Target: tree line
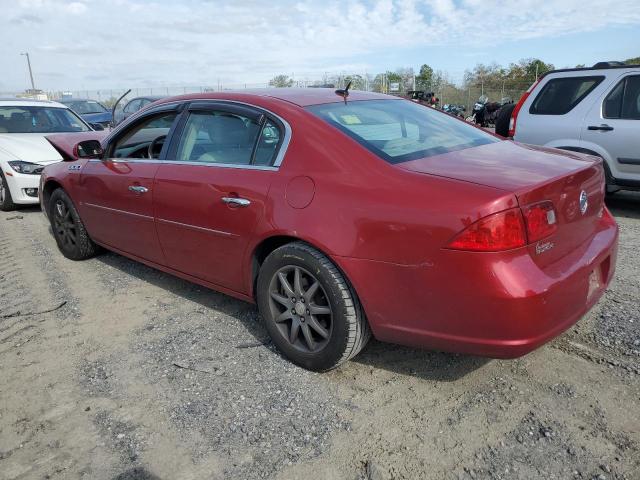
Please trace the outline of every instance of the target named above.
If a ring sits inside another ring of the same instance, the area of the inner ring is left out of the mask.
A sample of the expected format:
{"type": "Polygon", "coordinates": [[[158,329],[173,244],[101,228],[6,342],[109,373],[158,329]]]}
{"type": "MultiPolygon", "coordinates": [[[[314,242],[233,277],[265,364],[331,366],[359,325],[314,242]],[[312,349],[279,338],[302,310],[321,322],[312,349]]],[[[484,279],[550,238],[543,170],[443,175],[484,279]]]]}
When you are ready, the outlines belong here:
{"type": "MultiPolygon", "coordinates": [[[[327,76],[321,80],[313,81],[297,81],[286,75],[277,75],[268,82],[271,87],[316,86],[326,86],[341,88],[351,82],[351,89],[390,93],[406,94],[409,90],[422,90],[437,93],[441,98],[441,102],[469,105],[479,96],[484,94],[496,101],[507,98],[517,101],[522,93],[541,76],[551,70],[555,69],[554,65],[537,58],[526,58],[505,66],[496,63],[486,64],[479,63],[471,69],[465,70],[461,84],[454,83],[446,73],[440,70],[434,70],[429,64],[423,64],[416,73],[413,68],[402,68],[371,75],[352,74],[327,76]]],[[[640,56],[623,61],[628,64],[640,64],[640,56]]],[[[576,65],[577,69],[586,65],[576,65]]]]}

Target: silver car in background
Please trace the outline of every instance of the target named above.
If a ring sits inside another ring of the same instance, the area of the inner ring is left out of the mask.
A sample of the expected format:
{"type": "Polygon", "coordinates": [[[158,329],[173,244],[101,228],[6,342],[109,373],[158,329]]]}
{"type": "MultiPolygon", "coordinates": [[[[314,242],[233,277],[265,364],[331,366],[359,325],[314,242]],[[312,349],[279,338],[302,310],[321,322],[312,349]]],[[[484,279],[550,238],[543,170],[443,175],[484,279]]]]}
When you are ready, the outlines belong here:
{"type": "Polygon", "coordinates": [[[545,75],[525,93],[511,115],[509,135],[519,142],[571,150],[599,156],[604,159],[607,178],[607,191],[610,193],[620,189],[640,189],[640,65],[625,65],[618,62],[601,62],[590,68],[577,68],[551,71],[545,75]]]}

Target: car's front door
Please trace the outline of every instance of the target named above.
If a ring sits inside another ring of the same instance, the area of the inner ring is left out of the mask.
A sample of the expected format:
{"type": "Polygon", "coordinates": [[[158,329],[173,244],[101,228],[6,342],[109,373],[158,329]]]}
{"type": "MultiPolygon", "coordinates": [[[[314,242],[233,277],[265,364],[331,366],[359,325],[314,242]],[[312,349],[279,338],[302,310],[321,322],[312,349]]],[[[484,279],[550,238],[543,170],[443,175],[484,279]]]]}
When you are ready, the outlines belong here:
{"type": "Polygon", "coordinates": [[[242,258],[258,218],[265,216],[268,191],[274,176],[278,174],[278,158],[282,158],[281,146],[285,137],[284,125],[277,119],[262,111],[238,104],[219,102],[199,102],[189,106],[178,126],[165,159],[156,174],[154,199],[157,230],[167,263],[172,268],[234,291],[243,292],[247,286],[243,281],[242,258]]]}
{"type": "Polygon", "coordinates": [[[640,72],[633,72],[623,76],[613,84],[612,88],[603,95],[585,118],[583,126],[581,139],[587,148],[591,143],[601,146],[610,156],[608,164],[614,177],[620,179],[620,185],[626,180],[640,182],[640,72]]]}
{"type": "Polygon", "coordinates": [[[158,169],[158,157],[163,147],[164,139],[177,117],[178,113],[175,106],[170,106],[170,111],[159,111],[144,117],[108,141],[104,158],[99,160],[90,160],[83,169],[79,184],[80,213],[91,236],[98,242],[149,261],[162,264],[164,259],[156,231],[153,210],[153,181],[158,169]]]}

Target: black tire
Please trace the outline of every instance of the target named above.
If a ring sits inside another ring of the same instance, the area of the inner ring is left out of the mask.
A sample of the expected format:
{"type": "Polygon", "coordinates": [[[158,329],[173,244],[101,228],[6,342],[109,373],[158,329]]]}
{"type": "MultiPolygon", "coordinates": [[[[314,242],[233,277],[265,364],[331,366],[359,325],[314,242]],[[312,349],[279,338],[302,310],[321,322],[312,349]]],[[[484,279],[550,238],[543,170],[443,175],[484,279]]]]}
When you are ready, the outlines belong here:
{"type": "Polygon", "coordinates": [[[294,363],[304,368],[315,371],[326,371],[334,368],[357,355],[370,339],[371,332],[358,298],[346,279],[332,262],[324,254],[303,242],[292,242],[276,249],[267,257],[261,266],[257,283],[257,302],[266,327],[274,343],[283,354],[294,363]],[[303,292],[297,302],[292,302],[285,289],[280,296],[273,288],[283,286],[279,275],[288,275],[287,270],[292,270],[294,284],[296,272],[300,272],[302,281],[298,281],[300,288],[292,284],[290,293],[295,296],[297,291],[303,292]],[[313,290],[315,292],[313,299],[308,299],[308,308],[322,309],[329,309],[330,313],[323,319],[321,314],[314,316],[314,311],[306,310],[306,313],[296,312],[303,297],[313,290]],[[325,338],[317,333],[321,330],[314,330],[319,322],[323,322],[325,338]],[[294,343],[290,340],[296,319],[299,319],[294,343]],[[291,307],[290,319],[276,321],[276,315],[288,315],[291,307]],[[307,335],[312,335],[313,339],[311,343],[316,345],[318,349],[314,350],[307,339],[307,335]],[[313,289],[311,282],[317,282],[319,286],[313,289]],[[274,300],[273,295],[280,299],[274,300]]]}
{"type": "Polygon", "coordinates": [[[0,210],[7,212],[15,210],[16,206],[12,199],[11,193],[5,178],[4,174],[0,171],[0,210]]]}
{"type": "Polygon", "coordinates": [[[606,160],[602,159],[603,163],[603,166],[605,174],[605,196],[610,197],[616,194],[620,189],[620,187],[616,185],[615,180],[612,175],[609,167],[606,160]]]}
{"type": "Polygon", "coordinates": [[[72,260],[83,260],[91,257],[96,254],[98,249],[95,243],[91,240],[81,219],[72,201],[63,189],[59,188],[52,193],[49,201],[48,208],[49,217],[54,237],[60,250],[64,256],[72,260]]]}
{"type": "Polygon", "coordinates": [[[509,126],[511,115],[516,105],[512,103],[501,107],[497,116],[495,124],[495,133],[504,137],[508,137],[509,126]]]}

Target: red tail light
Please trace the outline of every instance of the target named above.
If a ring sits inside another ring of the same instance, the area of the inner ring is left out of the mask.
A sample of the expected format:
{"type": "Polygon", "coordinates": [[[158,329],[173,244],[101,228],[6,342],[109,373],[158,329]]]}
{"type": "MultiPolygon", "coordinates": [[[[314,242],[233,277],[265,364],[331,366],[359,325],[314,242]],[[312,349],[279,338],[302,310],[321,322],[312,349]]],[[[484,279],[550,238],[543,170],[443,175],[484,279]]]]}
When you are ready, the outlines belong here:
{"type": "Polygon", "coordinates": [[[547,201],[522,208],[527,232],[528,242],[532,243],[552,235],[557,229],[557,221],[555,209],[551,202],[547,201]]]}
{"type": "Polygon", "coordinates": [[[520,99],[514,108],[511,115],[509,124],[508,137],[514,137],[515,135],[517,119],[518,114],[524,103],[533,90],[538,84],[542,78],[540,78],[533,83],[526,92],[524,92],[520,99]]]}
{"type": "Polygon", "coordinates": [[[526,242],[525,226],[520,208],[513,208],[490,215],[479,220],[472,224],[460,233],[449,243],[448,248],[460,250],[492,252],[506,250],[524,246],[526,242]]]}

